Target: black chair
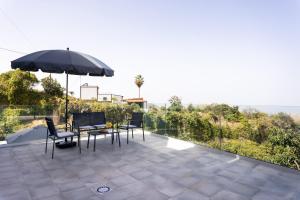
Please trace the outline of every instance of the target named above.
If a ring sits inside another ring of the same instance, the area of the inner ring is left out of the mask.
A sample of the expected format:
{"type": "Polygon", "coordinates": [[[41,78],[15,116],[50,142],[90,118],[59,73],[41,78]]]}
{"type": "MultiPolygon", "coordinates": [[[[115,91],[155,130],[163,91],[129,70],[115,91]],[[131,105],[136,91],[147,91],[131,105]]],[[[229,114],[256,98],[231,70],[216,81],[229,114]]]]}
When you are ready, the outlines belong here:
{"type": "Polygon", "coordinates": [[[103,112],[92,112],[88,113],[73,113],[73,117],[72,126],[73,128],[78,130],[79,131],[88,131],[96,129],[101,129],[106,127],[106,120],[105,113],[103,112]]]}
{"type": "Polygon", "coordinates": [[[90,113],[73,113],[73,117],[72,126],[73,130],[76,129],[78,131],[85,131],[94,129],[96,128],[92,126],[90,122],[90,113]]]}
{"type": "Polygon", "coordinates": [[[125,125],[120,125],[122,126],[118,127],[120,129],[127,130],[127,143],[128,145],[129,135],[129,131],[131,128],[132,134],[132,139],[133,137],[133,129],[134,129],[142,128],[143,134],[143,141],[145,141],[144,130],[144,126],[143,113],[139,112],[135,112],[133,113],[132,114],[132,118],[127,121],[129,122],[125,125]]]}
{"type": "Polygon", "coordinates": [[[57,132],[56,128],[55,127],[52,119],[47,117],[45,118],[47,125],[47,131],[46,142],[45,153],[47,153],[48,138],[52,139],[53,143],[52,156],[52,160],[54,156],[54,151],[55,141],[58,140],[62,139],[71,138],[72,141],[74,136],[76,136],[78,139],[78,144],[80,154],[81,152],[80,134],[81,133],[71,132],[57,132]]]}
{"type": "Polygon", "coordinates": [[[90,115],[90,124],[96,128],[97,129],[101,129],[106,128],[106,120],[105,113],[103,112],[92,112],[90,115]]]}

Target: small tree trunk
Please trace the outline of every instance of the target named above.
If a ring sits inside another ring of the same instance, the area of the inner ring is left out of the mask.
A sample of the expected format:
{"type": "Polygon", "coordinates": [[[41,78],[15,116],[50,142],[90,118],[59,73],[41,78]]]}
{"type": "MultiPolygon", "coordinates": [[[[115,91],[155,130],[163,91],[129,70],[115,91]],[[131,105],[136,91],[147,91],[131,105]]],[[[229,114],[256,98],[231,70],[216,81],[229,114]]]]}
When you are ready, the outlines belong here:
{"type": "Polygon", "coordinates": [[[140,97],[140,86],[139,88],[139,99],[140,97]]]}
{"type": "Polygon", "coordinates": [[[294,162],[296,165],[298,170],[300,170],[299,164],[295,161],[294,162]]]}
{"type": "Polygon", "coordinates": [[[222,140],[223,136],[222,127],[221,117],[219,117],[219,141],[220,149],[222,149],[222,140]]]}

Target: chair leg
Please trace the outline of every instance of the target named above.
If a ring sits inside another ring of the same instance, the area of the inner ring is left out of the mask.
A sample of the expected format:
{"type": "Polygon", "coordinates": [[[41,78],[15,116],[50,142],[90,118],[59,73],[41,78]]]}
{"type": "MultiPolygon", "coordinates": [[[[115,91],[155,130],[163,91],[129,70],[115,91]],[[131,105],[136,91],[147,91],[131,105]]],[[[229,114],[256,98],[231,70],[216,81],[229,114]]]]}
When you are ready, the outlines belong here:
{"type": "Polygon", "coordinates": [[[78,144],[80,155],[81,153],[81,143],[80,136],[78,136],[78,144]]]}
{"type": "Polygon", "coordinates": [[[132,138],[134,138],[133,135],[133,129],[131,129],[132,131],[132,138]]]}
{"type": "Polygon", "coordinates": [[[129,129],[127,129],[127,143],[128,145],[129,135],[129,129]]]}
{"type": "Polygon", "coordinates": [[[46,142],[45,151],[45,155],[47,153],[47,149],[48,141],[48,128],[47,130],[46,142]]]}
{"type": "Polygon", "coordinates": [[[53,144],[52,155],[52,160],[54,156],[54,155],[55,141],[55,137],[53,140],[53,144]]]}
{"type": "Polygon", "coordinates": [[[90,136],[89,132],[88,135],[88,139],[87,144],[87,148],[89,148],[90,136]]]}
{"type": "Polygon", "coordinates": [[[144,131],[144,127],[142,127],[143,135],[143,141],[145,141],[144,131]]]}
{"type": "Polygon", "coordinates": [[[96,140],[96,135],[94,135],[94,147],[93,151],[95,152],[96,140]]]}

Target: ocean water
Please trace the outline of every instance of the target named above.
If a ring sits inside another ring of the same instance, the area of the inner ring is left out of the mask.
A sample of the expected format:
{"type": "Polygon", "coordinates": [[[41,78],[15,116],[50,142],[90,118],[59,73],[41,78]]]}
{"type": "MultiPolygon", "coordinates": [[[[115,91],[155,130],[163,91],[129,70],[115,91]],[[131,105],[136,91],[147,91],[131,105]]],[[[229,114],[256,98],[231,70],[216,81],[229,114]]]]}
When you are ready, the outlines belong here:
{"type": "MultiPolygon", "coordinates": [[[[250,109],[254,109],[271,115],[272,114],[276,114],[280,112],[281,112],[292,115],[299,115],[300,117],[300,106],[288,106],[270,105],[236,105],[238,106],[240,111],[242,111],[250,109]]],[[[159,107],[169,106],[169,103],[163,104],[165,103],[148,103],[148,107],[150,105],[160,106],[159,107]]],[[[193,104],[196,106],[204,107],[205,106],[210,105],[208,104],[201,104],[197,105],[193,104]]],[[[187,105],[189,104],[184,104],[185,107],[189,106],[187,105]]],[[[232,106],[237,106],[235,105],[229,105],[232,106]]]]}

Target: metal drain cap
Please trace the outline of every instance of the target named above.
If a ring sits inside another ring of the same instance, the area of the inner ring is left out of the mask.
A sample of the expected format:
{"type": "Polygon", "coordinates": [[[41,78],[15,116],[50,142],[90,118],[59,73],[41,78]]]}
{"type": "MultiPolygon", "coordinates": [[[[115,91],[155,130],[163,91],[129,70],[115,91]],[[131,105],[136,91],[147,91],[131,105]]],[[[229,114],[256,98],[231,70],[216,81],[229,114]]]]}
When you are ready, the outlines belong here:
{"type": "Polygon", "coordinates": [[[110,187],[106,186],[102,186],[97,188],[97,192],[101,193],[105,193],[110,191],[111,190],[110,187]]]}

